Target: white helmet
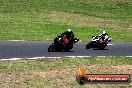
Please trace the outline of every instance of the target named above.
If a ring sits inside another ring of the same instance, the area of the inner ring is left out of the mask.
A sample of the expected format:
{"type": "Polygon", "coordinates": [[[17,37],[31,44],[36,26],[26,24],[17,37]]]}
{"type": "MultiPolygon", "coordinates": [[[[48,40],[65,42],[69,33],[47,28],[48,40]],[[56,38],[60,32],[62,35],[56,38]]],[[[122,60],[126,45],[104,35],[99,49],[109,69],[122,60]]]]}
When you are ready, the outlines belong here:
{"type": "Polygon", "coordinates": [[[106,34],[105,30],[104,32],[103,30],[102,34],[106,34]]]}
{"type": "Polygon", "coordinates": [[[69,29],[66,31],[70,32],[73,30],[69,29]]]}

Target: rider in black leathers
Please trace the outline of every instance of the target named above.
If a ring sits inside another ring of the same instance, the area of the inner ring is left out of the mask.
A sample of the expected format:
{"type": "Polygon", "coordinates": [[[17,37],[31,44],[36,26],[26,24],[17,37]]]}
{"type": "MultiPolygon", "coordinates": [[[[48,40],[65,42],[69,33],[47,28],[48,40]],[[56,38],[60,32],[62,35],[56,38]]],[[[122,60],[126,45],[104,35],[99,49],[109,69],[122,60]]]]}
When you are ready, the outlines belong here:
{"type": "Polygon", "coordinates": [[[63,37],[65,36],[69,41],[73,39],[74,37],[74,35],[71,29],[68,29],[68,30],[61,34],[62,35],[56,36],[61,38],[58,38],[60,39],[56,38],[54,39],[54,43],[58,43],[59,40],[63,37]]]}
{"type": "Polygon", "coordinates": [[[70,40],[74,38],[74,35],[71,29],[68,29],[67,31],[61,34],[61,36],[66,36],[68,40],[70,40]]]}

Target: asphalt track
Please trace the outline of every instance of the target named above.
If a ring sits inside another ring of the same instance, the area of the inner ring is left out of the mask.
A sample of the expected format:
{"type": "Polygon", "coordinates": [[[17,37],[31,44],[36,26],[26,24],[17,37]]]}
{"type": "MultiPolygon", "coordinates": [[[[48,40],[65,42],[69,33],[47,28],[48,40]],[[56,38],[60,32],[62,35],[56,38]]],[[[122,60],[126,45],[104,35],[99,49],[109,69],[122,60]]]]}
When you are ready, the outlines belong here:
{"type": "Polygon", "coordinates": [[[49,52],[47,51],[48,47],[52,42],[53,41],[0,41],[0,59],[18,58],[25,58],[42,57],[55,57],[72,56],[132,56],[132,42],[123,43],[119,43],[111,42],[110,45],[107,46],[105,50],[91,49],[85,49],[85,44],[86,46],[87,42],[80,42],[76,43],[71,51],[67,52],[49,52]]]}

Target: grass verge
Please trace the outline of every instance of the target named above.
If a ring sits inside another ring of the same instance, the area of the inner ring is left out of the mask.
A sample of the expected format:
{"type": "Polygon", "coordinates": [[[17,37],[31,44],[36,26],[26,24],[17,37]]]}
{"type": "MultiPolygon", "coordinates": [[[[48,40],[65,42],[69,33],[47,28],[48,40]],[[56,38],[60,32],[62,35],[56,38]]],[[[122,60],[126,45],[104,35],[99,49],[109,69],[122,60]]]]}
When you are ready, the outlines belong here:
{"type": "Polygon", "coordinates": [[[88,69],[87,68],[87,73],[99,73],[104,74],[102,73],[107,73],[120,74],[118,73],[131,74],[132,72],[132,62],[131,57],[90,57],[88,58],[70,58],[52,59],[34,60],[27,60],[9,61],[0,61],[0,87],[5,88],[16,88],[20,87],[24,88],[28,87],[29,88],[59,88],[63,86],[65,88],[69,87],[72,88],[96,88],[107,88],[130,88],[132,87],[132,83],[128,84],[87,84],[83,86],[78,85],[75,80],[76,71],[80,65],[86,66],[88,69]]]}
{"type": "Polygon", "coordinates": [[[1,1],[0,2],[0,38],[2,40],[51,40],[59,34],[63,32],[68,28],[72,28],[75,33],[75,35],[81,39],[83,41],[89,41],[91,37],[91,36],[99,34],[103,31],[101,30],[106,30],[111,36],[112,37],[114,42],[123,41],[128,42],[132,41],[132,12],[131,7],[132,9],[132,4],[131,0],[88,0],[57,0],[36,0],[26,0],[22,1],[12,0],[3,0],[1,1]]]}

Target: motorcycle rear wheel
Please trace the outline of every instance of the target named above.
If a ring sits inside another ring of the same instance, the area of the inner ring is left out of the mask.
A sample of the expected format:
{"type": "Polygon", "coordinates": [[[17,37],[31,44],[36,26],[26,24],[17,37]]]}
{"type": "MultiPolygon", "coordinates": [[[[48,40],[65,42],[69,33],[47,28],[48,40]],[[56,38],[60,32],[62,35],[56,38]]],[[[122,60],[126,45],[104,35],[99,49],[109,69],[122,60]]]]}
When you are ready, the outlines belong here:
{"type": "Polygon", "coordinates": [[[90,49],[93,44],[93,42],[91,41],[86,45],[86,49],[90,49]]]}

